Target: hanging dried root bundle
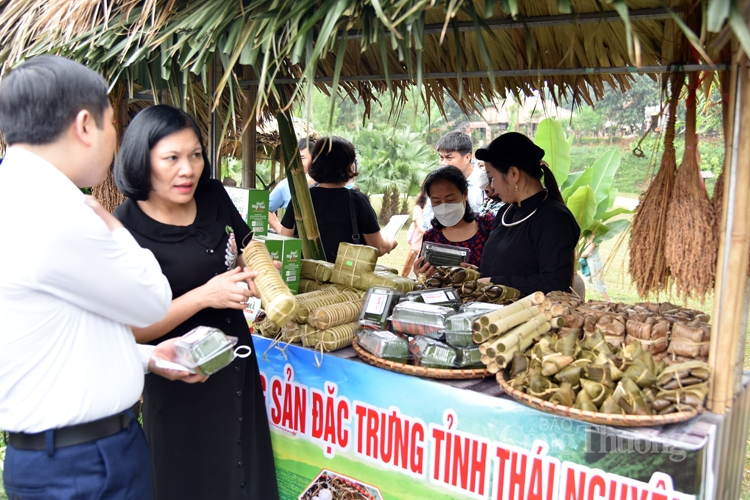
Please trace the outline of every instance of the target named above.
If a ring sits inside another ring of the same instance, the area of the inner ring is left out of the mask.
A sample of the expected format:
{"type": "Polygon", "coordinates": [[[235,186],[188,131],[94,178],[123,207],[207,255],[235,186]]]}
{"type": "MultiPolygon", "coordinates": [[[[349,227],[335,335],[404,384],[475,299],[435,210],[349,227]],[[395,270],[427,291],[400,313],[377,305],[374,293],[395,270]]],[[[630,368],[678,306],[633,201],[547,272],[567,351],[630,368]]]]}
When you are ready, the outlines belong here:
{"type": "Polygon", "coordinates": [[[689,89],[686,107],[685,153],[676,177],[674,187],[667,214],[665,240],[665,255],[679,295],[685,300],[689,297],[698,297],[701,301],[705,299],[706,293],[713,288],[718,250],[718,242],[716,238],[714,209],[701,180],[700,168],[697,161],[696,106],[697,75],[693,73],[689,78],[689,89]]]}
{"type": "Polygon", "coordinates": [[[676,73],[672,76],[671,87],[671,98],[668,104],[668,119],[666,128],[664,149],[660,168],[640,202],[631,223],[629,271],[640,296],[645,297],[651,293],[665,291],[668,287],[670,273],[664,250],[664,242],[666,230],[666,223],[669,200],[673,190],[676,168],[676,163],[674,143],[677,104],[684,79],[684,73],[676,73]]]}

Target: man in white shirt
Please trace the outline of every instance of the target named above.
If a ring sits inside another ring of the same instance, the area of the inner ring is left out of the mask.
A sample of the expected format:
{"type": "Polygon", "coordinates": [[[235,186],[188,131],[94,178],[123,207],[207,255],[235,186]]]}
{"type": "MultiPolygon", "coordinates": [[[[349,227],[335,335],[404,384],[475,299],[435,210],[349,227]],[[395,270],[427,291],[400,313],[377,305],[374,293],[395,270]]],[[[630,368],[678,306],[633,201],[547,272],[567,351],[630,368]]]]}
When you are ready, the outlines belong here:
{"type": "Polygon", "coordinates": [[[146,368],[170,379],[196,382],[206,379],[179,371],[156,368],[154,358],[172,359],[175,338],[154,348],[137,346],[129,325],[145,327],[164,318],[172,300],[170,287],[151,251],[141,249],[127,230],[92,198],[84,196],[79,188],[102,182],[113,159],[116,138],[105,80],[89,69],[60,57],[43,56],[31,59],[10,72],[0,83],[0,130],[9,146],[0,170],[0,291],[0,428],[10,433],[4,468],[4,486],[10,498],[56,499],[71,498],[145,499],[151,497],[150,460],[145,438],[130,408],[140,399],[146,368]]]}
{"type": "MultiPolygon", "coordinates": [[[[473,165],[472,160],[473,144],[469,135],[459,132],[449,132],[442,137],[435,146],[440,158],[440,167],[451,165],[457,167],[466,177],[468,184],[468,201],[473,210],[478,213],[483,202],[484,196],[481,184],[481,171],[473,165]]],[[[423,226],[424,231],[432,227],[431,222],[434,216],[429,197],[424,207],[423,226]]]]}

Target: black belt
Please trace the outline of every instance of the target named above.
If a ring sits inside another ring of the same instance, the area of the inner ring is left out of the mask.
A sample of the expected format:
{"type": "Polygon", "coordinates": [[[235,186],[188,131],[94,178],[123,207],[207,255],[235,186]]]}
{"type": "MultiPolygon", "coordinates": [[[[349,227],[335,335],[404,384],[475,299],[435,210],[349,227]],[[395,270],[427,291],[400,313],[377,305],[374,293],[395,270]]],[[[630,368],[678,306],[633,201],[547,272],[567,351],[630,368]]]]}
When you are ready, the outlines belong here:
{"type": "MultiPolygon", "coordinates": [[[[81,444],[104,438],[118,433],[128,428],[132,419],[127,411],[108,417],[94,421],[52,430],[54,434],[54,448],[62,448],[81,444]]],[[[8,443],[13,447],[20,450],[46,450],[46,432],[32,434],[22,433],[8,433],[8,443]]]]}

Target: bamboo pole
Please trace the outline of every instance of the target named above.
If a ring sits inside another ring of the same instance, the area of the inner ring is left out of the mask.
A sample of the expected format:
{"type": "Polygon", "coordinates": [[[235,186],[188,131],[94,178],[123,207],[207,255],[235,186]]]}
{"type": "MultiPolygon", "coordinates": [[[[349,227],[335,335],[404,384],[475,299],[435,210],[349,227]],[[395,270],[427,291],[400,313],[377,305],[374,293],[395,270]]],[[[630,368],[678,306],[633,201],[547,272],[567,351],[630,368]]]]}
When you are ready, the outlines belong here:
{"type": "MultiPolygon", "coordinates": [[[[255,102],[257,98],[257,86],[251,86],[244,92],[245,98],[242,107],[242,120],[244,128],[242,135],[242,179],[241,186],[245,188],[256,188],[256,150],[257,146],[256,129],[256,115],[252,112],[255,108],[255,102]]],[[[244,79],[249,79],[254,77],[254,73],[252,67],[248,66],[243,66],[242,73],[244,79]]]]}
{"type": "Polygon", "coordinates": [[[745,335],[741,330],[743,310],[746,306],[745,296],[750,238],[750,141],[740,139],[750,131],[750,77],[748,73],[747,57],[740,51],[732,68],[729,106],[731,130],[726,139],[728,155],[725,160],[725,185],[715,289],[715,300],[709,359],[711,370],[711,382],[706,406],[715,413],[723,414],[732,406],[735,388],[735,364],[740,335],[745,335]]]}
{"type": "MultiPolygon", "coordinates": [[[[276,115],[287,177],[299,236],[303,244],[303,255],[305,259],[326,260],[325,255],[305,173],[297,147],[297,143],[290,112],[282,110],[282,106],[276,103],[276,115]]],[[[279,93],[283,96],[283,88],[278,88],[279,93]]]]}

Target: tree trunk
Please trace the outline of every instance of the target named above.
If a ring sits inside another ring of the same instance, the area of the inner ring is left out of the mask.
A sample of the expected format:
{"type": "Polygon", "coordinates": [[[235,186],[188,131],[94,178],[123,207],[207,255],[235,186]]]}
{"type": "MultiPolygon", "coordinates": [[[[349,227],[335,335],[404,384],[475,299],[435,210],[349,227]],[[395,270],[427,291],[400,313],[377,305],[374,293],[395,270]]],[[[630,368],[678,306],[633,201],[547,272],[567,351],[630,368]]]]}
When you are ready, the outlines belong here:
{"type": "Polygon", "coordinates": [[[387,189],[383,196],[383,204],[381,209],[380,222],[382,224],[387,224],[387,223],[393,215],[397,214],[399,210],[399,206],[400,194],[397,188],[387,189]]]}

